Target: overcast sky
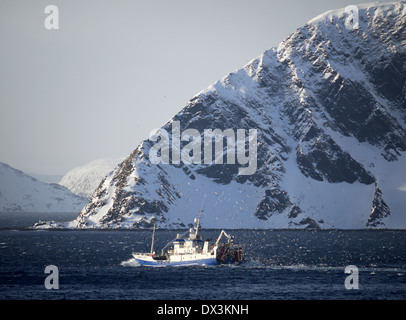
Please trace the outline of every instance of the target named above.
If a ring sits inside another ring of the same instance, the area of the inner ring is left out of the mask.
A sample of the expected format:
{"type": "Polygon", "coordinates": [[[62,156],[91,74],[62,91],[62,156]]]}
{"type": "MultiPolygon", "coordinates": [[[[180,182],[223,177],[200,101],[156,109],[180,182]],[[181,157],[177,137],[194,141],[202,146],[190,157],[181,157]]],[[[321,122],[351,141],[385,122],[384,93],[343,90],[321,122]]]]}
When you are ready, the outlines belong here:
{"type": "Polygon", "coordinates": [[[213,0],[112,1],[2,0],[0,7],[0,161],[27,172],[42,174],[63,174],[75,167],[99,158],[129,155],[153,128],[162,126],[167,120],[183,108],[191,97],[227,74],[241,67],[264,51],[278,45],[283,39],[312,18],[328,10],[364,2],[338,0],[229,1],[213,0]],[[59,30],[48,30],[43,26],[47,15],[43,10],[51,4],[59,8],[59,30]]]}

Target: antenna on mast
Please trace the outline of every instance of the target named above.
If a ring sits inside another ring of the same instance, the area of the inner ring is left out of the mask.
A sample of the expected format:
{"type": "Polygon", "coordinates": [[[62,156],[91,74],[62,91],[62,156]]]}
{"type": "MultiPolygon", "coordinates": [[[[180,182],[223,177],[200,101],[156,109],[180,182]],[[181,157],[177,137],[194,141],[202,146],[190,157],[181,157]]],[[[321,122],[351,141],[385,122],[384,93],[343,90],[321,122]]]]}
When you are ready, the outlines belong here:
{"type": "Polygon", "coordinates": [[[202,212],[204,211],[203,208],[204,203],[206,195],[205,195],[202,201],[201,209],[200,209],[198,218],[195,218],[194,222],[196,223],[196,229],[195,227],[196,233],[197,235],[198,231],[198,230],[200,226],[200,221],[202,212]]]}
{"type": "Polygon", "coordinates": [[[154,219],[154,227],[153,229],[152,240],[150,253],[151,255],[153,254],[154,242],[155,233],[156,227],[156,222],[154,219]]]}

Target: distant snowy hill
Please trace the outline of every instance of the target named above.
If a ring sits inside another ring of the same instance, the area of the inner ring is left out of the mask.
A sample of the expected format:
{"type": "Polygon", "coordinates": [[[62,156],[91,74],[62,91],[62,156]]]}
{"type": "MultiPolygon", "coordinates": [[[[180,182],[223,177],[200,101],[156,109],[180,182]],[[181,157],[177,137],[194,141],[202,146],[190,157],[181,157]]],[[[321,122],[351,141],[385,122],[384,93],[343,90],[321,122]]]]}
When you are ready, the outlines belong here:
{"type": "Polygon", "coordinates": [[[42,182],[49,183],[60,183],[58,182],[62,179],[63,175],[56,175],[40,174],[28,172],[23,172],[26,174],[42,182]]]}
{"type": "Polygon", "coordinates": [[[146,139],[112,172],[108,175],[93,194],[87,205],[70,225],[79,228],[137,228],[150,227],[154,218],[160,227],[184,227],[191,222],[203,204],[204,210],[202,221],[204,228],[406,228],[406,155],[406,3],[371,3],[357,6],[359,13],[358,28],[348,28],[348,14],[343,10],[330,11],[313,19],[288,37],[276,48],[270,49],[240,69],[226,76],[192,98],[185,107],[162,127],[169,135],[167,140],[178,147],[195,152],[188,139],[177,144],[173,130],[175,123],[180,123],[180,132],[198,132],[202,142],[204,129],[223,130],[256,129],[258,133],[257,168],[253,175],[239,175],[240,164],[226,163],[226,142],[223,148],[224,164],[188,164],[172,160],[171,164],[154,164],[150,158],[150,151],[157,143],[146,139]]]}
{"type": "Polygon", "coordinates": [[[15,169],[4,163],[0,162],[0,212],[79,212],[86,203],[85,199],[77,196],[64,187],[53,183],[50,184],[38,181],[34,178],[23,173],[22,171],[15,169]]]}
{"type": "Polygon", "coordinates": [[[108,158],[104,159],[100,159],[92,161],[87,164],[73,169],[66,173],[62,178],[59,183],[60,185],[64,186],[68,189],[75,194],[85,198],[90,198],[103,179],[122,161],[125,159],[123,158],[108,158]]]}

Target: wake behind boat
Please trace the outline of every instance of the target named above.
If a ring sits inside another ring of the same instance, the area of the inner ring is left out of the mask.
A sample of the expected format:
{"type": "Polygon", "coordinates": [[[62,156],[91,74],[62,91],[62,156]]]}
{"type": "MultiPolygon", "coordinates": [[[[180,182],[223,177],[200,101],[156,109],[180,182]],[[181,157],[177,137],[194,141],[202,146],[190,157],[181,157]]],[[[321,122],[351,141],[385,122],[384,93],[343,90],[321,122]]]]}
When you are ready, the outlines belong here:
{"type": "Polygon", "coordinates": [[[141,266],[180,266],[203,265],[215,265],[223,263],[238,263],[242,261],[243,257],[242,246],[233,243],[234,237],[228,234],[223,229],[214,244],[210,244],[209,240],[203,241],[199,231],[200,223],[200,216],[194,220],[195,226],[182,235],[177,234],[176,238],[167,243],[158,256],[153,250],[154,246],[155,226],[153,232],[151,248],[150,253],[132,253],[134,258],[141,266]],[[227,239],[227,242],[223,243],[220,241],[224,235],[227,239]],[[184,237],[189,233],[188,238],[184,237]]]}

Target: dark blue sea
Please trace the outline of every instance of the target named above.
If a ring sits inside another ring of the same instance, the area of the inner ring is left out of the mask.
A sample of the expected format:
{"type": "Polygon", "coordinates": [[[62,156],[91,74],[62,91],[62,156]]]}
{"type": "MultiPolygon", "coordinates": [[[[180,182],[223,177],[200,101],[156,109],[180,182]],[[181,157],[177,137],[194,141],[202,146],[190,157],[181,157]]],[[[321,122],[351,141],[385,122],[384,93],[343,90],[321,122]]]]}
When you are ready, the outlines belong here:
{"type": "MultiPolygon", "coordinates": [[[[299,230],[228,230],[244,248],[245,261],[239,265],[152,268],[137,266],[131,255],[132,251],[149,251],[151,242],[151,231],[39,231],[27,229],[39,219],[25,214],[15,214],[11,220],[10,215],[1,215],[0,224],[0,299],[24,300],[28,299],[63,300],[105,299],[158,300],[292,300],[304,299],[339,300],[377,299],[406,300],[406,231],[386,230],[311,231],[299,230]],[[44,282],[49,274],[44,272],[48,265],[56,266],[59,272],[59,289],[47,289],[44,282]],[[358,268],[358,289],[346,289],[345,282],[348,275],[344,271],[349,264],[358,268]]],[[[180,231],[173,230],[156,230],[156,248],[162,247],[180,231]]],[[[203,230],[204,238],[215,239],[221,230],[203,230]]],[[[61,214],[60,220],[72,218],[61,214]]]]}

